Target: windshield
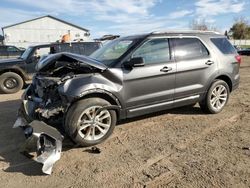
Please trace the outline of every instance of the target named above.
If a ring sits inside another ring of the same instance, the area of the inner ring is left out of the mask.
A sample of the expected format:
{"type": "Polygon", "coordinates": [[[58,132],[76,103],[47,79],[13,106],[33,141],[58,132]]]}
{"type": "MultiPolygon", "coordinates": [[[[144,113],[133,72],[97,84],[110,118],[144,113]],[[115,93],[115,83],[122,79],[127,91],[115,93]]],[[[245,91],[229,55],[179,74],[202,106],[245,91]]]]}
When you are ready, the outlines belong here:
{"type": "Polygon", "coordinates": [[[32,48],[30,47],[28,48],[27,48],[23,54],[22,53],[21,59],[27,59],[29,55],[32,50],[32,48]]]}
{"type": "Polygon", "coordinates": [[[116,40],[109,42],[99,49],[92,54],[91,53],[90,57],[98,60],[108,66],[110,65],[123,55],[135,42],[135,39],[116,39],[116,40]]]}

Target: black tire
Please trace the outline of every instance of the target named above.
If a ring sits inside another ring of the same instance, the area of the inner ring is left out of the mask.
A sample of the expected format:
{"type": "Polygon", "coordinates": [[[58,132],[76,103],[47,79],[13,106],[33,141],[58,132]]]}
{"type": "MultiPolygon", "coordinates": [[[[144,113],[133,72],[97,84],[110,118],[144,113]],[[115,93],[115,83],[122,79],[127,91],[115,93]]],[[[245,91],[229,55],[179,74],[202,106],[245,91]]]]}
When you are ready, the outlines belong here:
{"type": "Polygon", "coordinates": [[[215,80],[210,87],[208,91],[204,100],[199,103],[201,110],[206,113],[212,114],[216,114],[222,111],[223,109],[226,105],[228,101],[230,94],[230,90],[228,85],[225,81],[221,80],[215,80]],[[211,102],[211,98],[213,90],[220,85],[224,86],[226,90],[227,96],[225,102],[221,107],[220,109],[216,109],[212,106],[211,102]]]}
{"type": "Polygon", "coordinates": [[[17,92],[22,89],[24,84],[23,80],[21,76],[13,72],[7,72],[0,75],[0,92],[6,94],[16,93],[17,92]]]}
{"type": "Polygon", "coordinates": [[[111,124],[107,132],[104,136],[99,139],[95,140],[87,140],[83,138],[79,135],[78,131],[79,125],[78,127],[77,123],[82,113],[85,110],[93,106],[99,106],[103,107],[105,106],[109,106],[110,104],[109,102],[103,99],[99,98],[87,98],[82,100],[81,100],[72,105],[69,110],[68,110],[65,118],[64,127],[65,131],[77,145],[84,146],[92,146],[100,143],[107,139],[112,133],[114,128],[116,124],[117,118],[116,112],[113,110],[108,110],[109,113],[111,118],[111,124]]]}

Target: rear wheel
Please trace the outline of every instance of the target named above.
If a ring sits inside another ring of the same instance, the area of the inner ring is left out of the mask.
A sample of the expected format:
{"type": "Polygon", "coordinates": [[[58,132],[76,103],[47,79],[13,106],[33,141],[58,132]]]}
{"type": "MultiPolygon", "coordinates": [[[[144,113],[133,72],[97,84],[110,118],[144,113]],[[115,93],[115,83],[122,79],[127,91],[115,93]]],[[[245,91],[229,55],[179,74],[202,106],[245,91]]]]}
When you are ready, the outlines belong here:
{"type": "Polygon", "coordinates": [[[23,87],[23,79],[17,74],[13,72],[7,72],[0,75],[0,92],[3,93],[8,94],[15,93],[22,89],[23,87]]]}
{"type": "Polygon", "coordinates": [[[230,92],[228,85],[225,81],[221,80],[215,80],[209,89],[205,99],[201,102],[200,101],[200,106],[203,112],[215,114],[221,112],[227,103],[229,98],[230,92]]]}
{"type": "Polygon", "coordinates": [[[95,145],[100,143],[109,137],[113,131],[116,124],[116,113],[114,110],[110,110],[104,109],[99,111],[100,108],[111,105],[110,103],[103,99],[99,98],[87,98],[76,103],[70,108],[66,115],[65,123],[64,125],[66,133],[78,144],[82,146],[90,146],[95,145]]]}

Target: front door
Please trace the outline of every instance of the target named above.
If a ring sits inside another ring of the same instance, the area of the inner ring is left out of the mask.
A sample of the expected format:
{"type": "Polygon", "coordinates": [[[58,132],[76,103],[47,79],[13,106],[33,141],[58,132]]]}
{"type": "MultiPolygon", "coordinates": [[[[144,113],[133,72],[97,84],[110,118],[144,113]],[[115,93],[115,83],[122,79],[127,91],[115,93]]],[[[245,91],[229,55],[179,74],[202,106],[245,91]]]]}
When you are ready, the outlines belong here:
{"type": "Polygon", "coordinates": [[[140,47],[136,49],[130,58],[139,57],[143,57],[145,65],[140,67],[134,67],[130,69],[123,68],[123,97],[125,100],[127,111],[127,116],[129,117],[161,110],[172,106],[174,94],[175,84],[175,80],[176,64],[171,58],[169,44],[169,40],[166,38],[152,38],[143,43],[140,47]]]}

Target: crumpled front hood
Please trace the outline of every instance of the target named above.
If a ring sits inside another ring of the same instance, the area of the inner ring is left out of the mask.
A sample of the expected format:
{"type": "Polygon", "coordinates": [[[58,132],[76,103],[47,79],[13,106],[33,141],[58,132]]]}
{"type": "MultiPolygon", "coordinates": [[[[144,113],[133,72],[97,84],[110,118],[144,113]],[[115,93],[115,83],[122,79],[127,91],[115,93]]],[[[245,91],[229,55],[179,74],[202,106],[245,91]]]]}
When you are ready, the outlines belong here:
{"type": "Polygon", "coordinates": [[[54,65],[55,65],[56,61],[67,61],[71,62],[72,61],[76,61],[83,65],[85,65],[93,67],[98,69],[103,70],[107,69],[107,66],[106,66],[100,62],[94,59],[92,59],[86,56],[71,53],[65,52],[60,53],[52,54],[50,55],[38,62],[36,69],[37,71],[44,72],[50,69],[53,69],[54,65]]]}

